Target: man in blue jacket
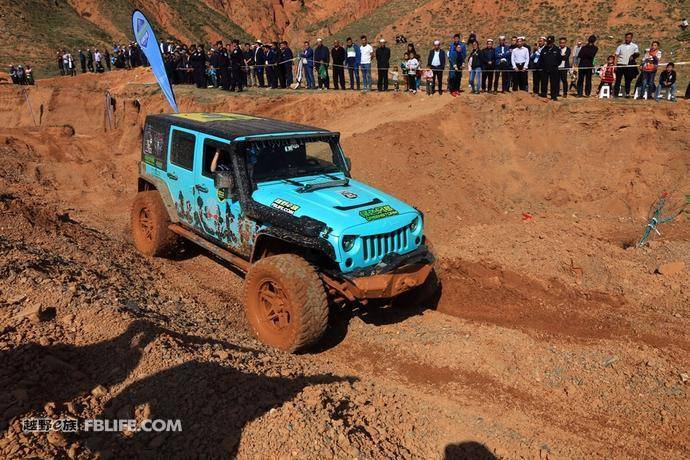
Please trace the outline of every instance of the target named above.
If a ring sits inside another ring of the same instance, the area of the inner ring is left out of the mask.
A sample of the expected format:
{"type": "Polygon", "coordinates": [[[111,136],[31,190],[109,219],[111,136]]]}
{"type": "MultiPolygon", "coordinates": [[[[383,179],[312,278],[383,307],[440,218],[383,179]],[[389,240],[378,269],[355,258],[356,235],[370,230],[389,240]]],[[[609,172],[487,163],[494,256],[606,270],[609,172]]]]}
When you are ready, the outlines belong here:
{"type": "Polygon", "coordinates": [[[433,79],[431,89],[431,94],[434,94],[436,84],[437,84],[439,95],[442,95],[443,89],[442,83],[443,75],[443,71],[446,65],[446,52],[440,48],[440,40],[435,40],[433,44],[435,46],[429,52],[427,61],[427,65],[433,72],[433,79]]]}
{"type": "Polygon", "coordinates": [[[353,42],[352,38],[348,37],[346,41],[346,65],[348,70],[350,85],[350,90],[355,90],[354,86],[356,81],[356,89],[360,91],[360,78],[359,74],[360,58],[361,57],[359,44],[353,42]]]}
{"type": "MultiPolygon", "coordinates": [[[[496,69],[500,71],[500,75],[502,80],[501,92],[504,93],[509,91],[511,82],[511,71],[512,66],[511,61],[511,49],[506,43],[506,37],[502,35],[499,38],[499,45],[494,50],[494,60],[496,69]]],[[[494,93],[498,91],[499,74],[497,72],[493,84],[494,93]]]]}
{"type": "Polygon", "coordinates": [[[306,76],[306,81],[307,89],[315,89],[313,72],[314,64],[314,52],[310,45],[309,41],[304,42],[303,50],[301,51],[299,56],[301,60],[303,67],[303,72],[306,76]]]}

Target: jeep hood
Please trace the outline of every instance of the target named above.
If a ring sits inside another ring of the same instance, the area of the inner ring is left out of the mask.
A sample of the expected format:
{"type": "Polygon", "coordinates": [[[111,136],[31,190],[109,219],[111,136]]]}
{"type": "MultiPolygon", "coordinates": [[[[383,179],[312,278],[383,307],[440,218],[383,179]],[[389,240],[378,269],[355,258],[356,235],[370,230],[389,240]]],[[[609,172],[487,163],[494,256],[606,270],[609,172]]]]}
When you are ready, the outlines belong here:
{"type": "MultiPolygon", "coordinates": [[[[307,216],[322,222],[332,229],[332,235],[340,236],[355,227],[358,234],[374,234],[389,231],[392,224],[396,228],[408,224],[418,213],[414,208],[391,196],[355,180],[350,179],[347,186],[337,186],[309,191],[301,191],[297,184],[282,180],[259,183],[252,196],[255,201],[298,217],[307,216]]],[[[319,184],[333,180],[323,175],[290,179],[301,184],[319,184]]],[[[338,173],[337,178],[344,177],[338,173]]]]}

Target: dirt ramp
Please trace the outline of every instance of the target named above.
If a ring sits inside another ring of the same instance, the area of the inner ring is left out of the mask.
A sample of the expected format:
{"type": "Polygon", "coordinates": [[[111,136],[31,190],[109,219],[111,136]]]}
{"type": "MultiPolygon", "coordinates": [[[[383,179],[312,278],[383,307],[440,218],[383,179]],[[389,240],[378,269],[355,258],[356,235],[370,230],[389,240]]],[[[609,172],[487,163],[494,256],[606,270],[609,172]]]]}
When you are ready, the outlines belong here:
{"type": "MultiPolygon", "coordinates": [[[[625,337],[657,347],[670,346],[669,340],[661,334],[637,332],[633,323],[626,319],[628,304],[622,296],[615,296],[601,292],[575,289],[554,278],[536,279],[502,267],[494,263],[465,261],[457,259],[441,260],[439,267],[439,275],[442,285],[442,293],[438,305],[438,311],[457,317],[523,331],[538,337],[550,337],[578,341],[618,339],[625,337]]],[[[677,336],[675,344],[685,349],[690,349],[690,342],[677,336]]]]}

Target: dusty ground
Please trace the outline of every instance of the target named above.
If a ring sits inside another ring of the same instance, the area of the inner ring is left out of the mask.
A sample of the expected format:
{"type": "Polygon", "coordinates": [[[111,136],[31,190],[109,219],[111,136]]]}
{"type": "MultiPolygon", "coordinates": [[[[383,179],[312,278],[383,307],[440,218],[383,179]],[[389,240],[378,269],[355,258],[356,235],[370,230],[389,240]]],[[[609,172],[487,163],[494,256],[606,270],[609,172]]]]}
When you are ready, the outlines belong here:
{"type": "Polygon", "coordinates": [[[437,301],[417,306],[406,299],[387,309],[355,312],[333,311],[328,339],[316,353],[293,356],[266,349],[250,335],[243,314],[240,277],[204,253],[192,250],[175,260],[145,259],[131,248],[127,218],[136,183],[136,165],[143,115],[164,110],[162,97],[141,72],[42,82],[29,93],[36,124],[18,88],[0,87],[0,430],[1,458],[177,456],[192,452],[204,457],[277,458],[491,458],[689,458],[690,452],[690,222],[684,218],[666,226],[647,249],[629,247],[641,234],[648,207],[664,189],[690,193],[690,113],[687,101],[660,104],[569,99],[553,105],[526,95],[431,98],[407,95],[270,93],[257,97],[228,97],[215,91],[177,90],[182,110],[241,111],[314,124],[341,131],[345,148],[354,165],[354,175],[422,208],[437,253],[442,292],[437,301]],[[182,418],[183,432],[164,435],[93,433],[62,436],[21,434],[19,418],[70,415],[82,418],[182,418]],[[105,129],[104,90],[109,88],[118,102],[113,128],[105,129]],[[656,274],[659,265],[682,261],[686,266],[678,273],[656,274]]]}

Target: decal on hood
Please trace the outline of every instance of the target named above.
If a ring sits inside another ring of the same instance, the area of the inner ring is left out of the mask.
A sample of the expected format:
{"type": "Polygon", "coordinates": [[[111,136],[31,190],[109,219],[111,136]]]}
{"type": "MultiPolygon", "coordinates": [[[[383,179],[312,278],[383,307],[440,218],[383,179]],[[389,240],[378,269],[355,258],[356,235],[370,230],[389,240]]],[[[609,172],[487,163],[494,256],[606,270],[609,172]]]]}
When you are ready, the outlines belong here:
{"type": "Polygon", "coordinates": [[[271,204],[272,207],[288,213],[292,215],[300,208],[300,206],[283,199],[277,198],[271,204]]]}
{"type": "Polygon", "coordinates": [[[359,211],[359,215],[368,221],[372,221],[394,216],[400,213],[389,205],[384,205],[382,206],[359,211]]]}
{"type": "Polygon", "coordinates": [[[358,195],[356,193],[346,190],[342,191],[339,193],[346,198],[350,199],[354,199],[358,198],[358,195]]]}

